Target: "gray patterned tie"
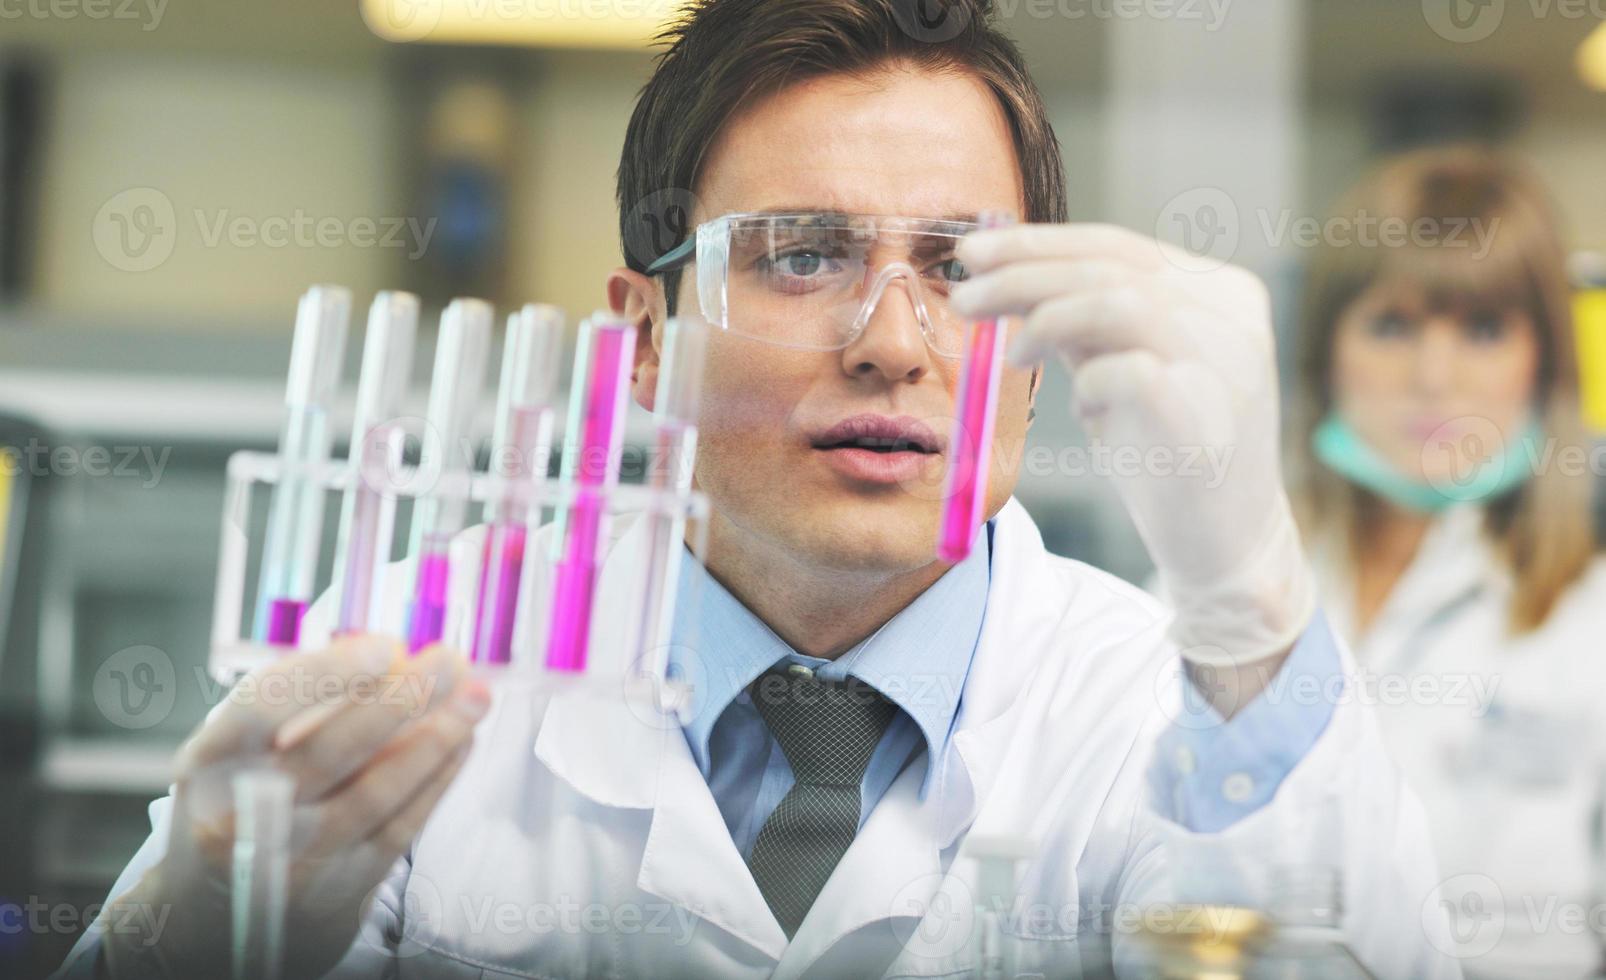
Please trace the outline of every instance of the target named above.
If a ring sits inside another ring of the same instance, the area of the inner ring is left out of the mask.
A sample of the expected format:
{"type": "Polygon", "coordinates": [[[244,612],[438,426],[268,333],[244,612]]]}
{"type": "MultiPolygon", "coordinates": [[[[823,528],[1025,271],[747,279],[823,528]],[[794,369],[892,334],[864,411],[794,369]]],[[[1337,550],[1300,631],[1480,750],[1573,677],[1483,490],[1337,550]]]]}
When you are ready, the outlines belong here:
{"type": "Polygon", "coordinates": [[[873,751],[898,708],[865,682],[853,677],[841,682],[819,680],[806,670],[777,667],[758,678],[750,692],[754,704],[788,760],[796,781],[762,826],[748,862],[756,883],[787,936],[792,937],[856,834],[860,815],[860,785],[873,751]]]}

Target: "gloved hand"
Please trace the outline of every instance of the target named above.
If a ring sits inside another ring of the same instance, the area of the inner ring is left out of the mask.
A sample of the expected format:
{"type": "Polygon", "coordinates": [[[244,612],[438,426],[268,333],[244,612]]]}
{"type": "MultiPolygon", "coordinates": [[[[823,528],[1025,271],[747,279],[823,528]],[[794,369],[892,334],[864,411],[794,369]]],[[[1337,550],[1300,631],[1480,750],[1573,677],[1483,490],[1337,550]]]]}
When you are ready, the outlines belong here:
{"type": "Polygon", "coordinates": [[[1072,377],[1073,408],[1087,432],[1114,447],[1136,447],[1146,463],[1137,476],[1115,476],[1118,489],[1178,614],[1171,630],[1186,659],[1198,664],[1239,667],[1286,653],[1314,615],[1314,589],[1281,477],[1278,441],[1278,400],[1270,309],[1266,288],[1254,275],[1233,266],[1191,272],[1186,252],[1111,225],[1029,225],[972,233],[957,250],[972,279],[955,287],[951,301],[965,317],[1024,316],[1009,355],[1019,365],[1058,353],[1072,377]],[[1202,462],[1212,452],[1227,463],[1219,473],[1202,462]]]}
{"type": "Polygon", "coordinates": [[[230,975],[230,882],[234,824],[230,777],[244,765],[268,765],[293,777],[297,787],[287,894],[283,976],[318,977],[335,965],[355,939],[373,891],[413,839],[463,763],[477,722],[488,710],[488,693],[467,675],[459,654],[433,646],[413,658],[399,658],[395,642],[378,637],[343,638],[328,649],[285,655],[234,688],[178,753],[171,831],[164,856],[131,891],[109,905],[163,909],[163,926],[155,936],[109,930],[102,952],[108,975],[117,977],[230,975]]]}

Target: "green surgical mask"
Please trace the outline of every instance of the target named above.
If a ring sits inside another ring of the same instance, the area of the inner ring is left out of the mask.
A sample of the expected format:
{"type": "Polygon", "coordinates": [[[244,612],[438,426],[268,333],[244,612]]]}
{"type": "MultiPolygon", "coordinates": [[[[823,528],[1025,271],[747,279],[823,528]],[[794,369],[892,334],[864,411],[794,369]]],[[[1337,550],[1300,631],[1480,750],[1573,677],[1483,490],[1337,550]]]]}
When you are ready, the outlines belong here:
{"type": "Polygon", "coordinates": [[[1404,474],[1367,443],[1337,412],[1333,410],[1324,418],[1312,434],[1312,448],[1317,458],[1335,473],[1397,505],[1417,512],[1436,513],[1458,503],[1483,501],[1499,496],[1526,482],[1538,457],[1543,434],[1537,422],[1530,418],[1520,438],[1503,452],[1484,462],[1470,478],[1451,481],[1426,482],[1404,474]]]}

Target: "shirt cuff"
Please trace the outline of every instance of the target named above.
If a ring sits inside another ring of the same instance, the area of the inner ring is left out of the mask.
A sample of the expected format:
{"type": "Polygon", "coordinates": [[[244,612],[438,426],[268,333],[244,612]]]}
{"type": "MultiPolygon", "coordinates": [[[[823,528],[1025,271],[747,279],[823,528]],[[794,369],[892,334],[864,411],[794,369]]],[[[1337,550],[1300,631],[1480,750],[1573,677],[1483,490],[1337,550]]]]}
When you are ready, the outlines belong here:
{"type": "Polygon", "coordinates": [[[1178,677],[1182,687],[1181,711],[1157,742],[1156,755],[1148,773],[1154,806],[1162,815],[1193,832],[1210,833],[1224,830],[1270,801],[1283,780],[1306,755],[1326,727],[1341,696],[1344,681],[1338,644],[1324,615],[1319,609],[1276,675],[1250,704],[1225,721],[1180,668],[1178,677]]]}

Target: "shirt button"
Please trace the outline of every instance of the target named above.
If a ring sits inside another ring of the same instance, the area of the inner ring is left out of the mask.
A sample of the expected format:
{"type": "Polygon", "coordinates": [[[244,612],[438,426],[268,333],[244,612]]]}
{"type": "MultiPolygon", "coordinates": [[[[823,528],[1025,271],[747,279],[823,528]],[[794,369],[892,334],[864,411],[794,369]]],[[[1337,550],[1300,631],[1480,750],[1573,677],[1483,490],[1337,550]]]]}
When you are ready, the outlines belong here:
{"type": "Polygon", "coordinates": [[[806,680],[814,678],[814,670],[810,667],[803,664],[793,663],[788,665],[788,672],[795,677],[801,678],[806,680]]]}
{"type": "Polygon", "coordinates": [[[1233,803],[1243,803],[1249,799],[1254,789],[1254,783],[1250,776],[1245,773],[1239,772],[1228,775],[1223,781],[1221,791],[1224,798],[1233,803]]]}
{"type": "Polygon", "coordinates": [[[1184,775],[1194,773],[1196,761],[1194,754],[1189,746],[1183,745],[1175,749],[1174,760],[1177,771],[1184,775]]]}

